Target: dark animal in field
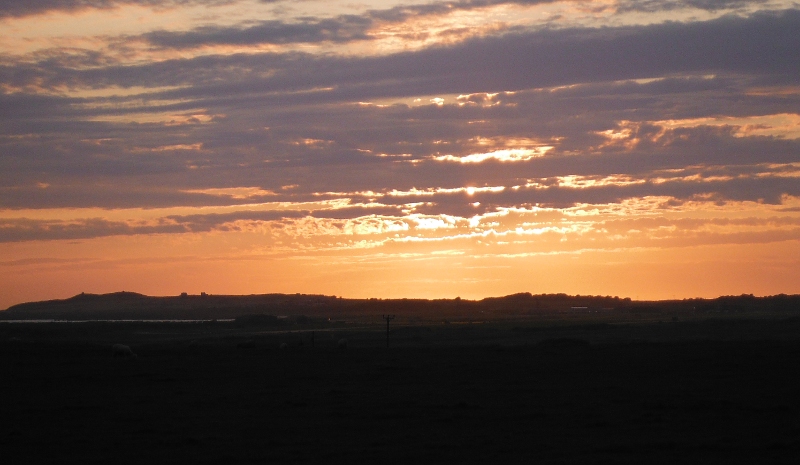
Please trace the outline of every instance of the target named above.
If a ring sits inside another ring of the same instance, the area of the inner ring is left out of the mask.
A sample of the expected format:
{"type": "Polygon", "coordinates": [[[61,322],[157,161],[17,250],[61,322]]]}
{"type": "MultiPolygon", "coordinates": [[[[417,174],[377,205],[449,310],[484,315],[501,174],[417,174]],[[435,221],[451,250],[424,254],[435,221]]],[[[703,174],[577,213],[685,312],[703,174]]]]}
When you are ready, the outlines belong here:
{"type": "Polygon", "coordinates": [[[288,349],[288,344],[284,342],[280,344],[279,347],[280,350],[284,350],[288,349]]]}
{"type": "Polygon", "coordinates": [[[133,352],[129,346],[121,344],[114,344],[112,347],[112,354],[114,358],[137,358],[137,355],[133,352]]]}
{"type": "Polygon", "coordinates": [[[347,348],[348,343],[347,339],[343,339],[345,338],[341,339],[340,339],[337,344],[338,349],[343,350],[347,348]]]}

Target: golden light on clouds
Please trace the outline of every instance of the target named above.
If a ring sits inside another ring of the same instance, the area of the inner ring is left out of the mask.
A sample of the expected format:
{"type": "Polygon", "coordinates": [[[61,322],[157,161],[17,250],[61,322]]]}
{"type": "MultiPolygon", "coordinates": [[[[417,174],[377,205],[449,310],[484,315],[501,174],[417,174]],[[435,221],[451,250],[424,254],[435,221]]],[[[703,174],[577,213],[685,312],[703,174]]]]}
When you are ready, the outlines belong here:
{"type": "Polygon", "coordinates": [[[543,146],[532,149],[503,149],[485,153],[478,153],[461,156],[446,155],[434,156],[433,159],[437,161],[445,161],[463,163],[480,163],[489,160],[494,160],[502,162],[512,162],[525,161],[543,156],[554,147],[550,146],[543,146]]]}
{"type": "Polygon", "coordinates": [[[702,126],[731,127],[733,131],[733,135],[737,137],[764,136],[793,139],[800,138],[800,114],[783,113],[783,114],[764,115],[743,117],[728,117],[700,118],[681,120],[656,121],[652,123],[667,129],[684,128],[702,126]]]}
{"type": "Polygon", "coordinates": [[[278,194],[270,190],[266,190],[256,187],[237,187],[235,188],[216,188],[200,189],[186,190],[183,192],[191,193],[225,197],[229,197],[233,199],[246,199],[254,197],[273,196],[278,194]]]}

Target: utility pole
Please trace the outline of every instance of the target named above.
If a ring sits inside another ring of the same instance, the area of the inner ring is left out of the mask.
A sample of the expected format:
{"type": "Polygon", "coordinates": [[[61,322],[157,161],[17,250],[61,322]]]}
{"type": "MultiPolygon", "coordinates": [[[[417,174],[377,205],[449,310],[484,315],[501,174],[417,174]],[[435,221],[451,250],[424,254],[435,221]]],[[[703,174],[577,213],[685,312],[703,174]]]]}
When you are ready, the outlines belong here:
{"type": "Polygon", "coordinates": [[[389,346],[389,325],[390,321],[394,319],[396,315],[383,315],[383,319],[386,320],[386,343],[387,349],[389,346]]]}

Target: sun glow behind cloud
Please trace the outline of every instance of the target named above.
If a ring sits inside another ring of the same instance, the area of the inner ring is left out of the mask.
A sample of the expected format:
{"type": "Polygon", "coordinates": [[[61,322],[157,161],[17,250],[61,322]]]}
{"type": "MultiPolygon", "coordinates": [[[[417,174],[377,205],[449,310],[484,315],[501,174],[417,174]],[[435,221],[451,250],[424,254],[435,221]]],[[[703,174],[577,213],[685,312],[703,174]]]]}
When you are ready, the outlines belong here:
{"type": "Polygon", "coordinates": [[[532,149],[503,149],[485,153],[470,154],[465,156],[441,155],[432,158],[437,161],[445,161],[463,163],[480,163],[489,160],[494,160],[502,162],[512,162],[525,161],[544,156],[550,150],[554,148],[551,146],[545,146],[532,149]]]}

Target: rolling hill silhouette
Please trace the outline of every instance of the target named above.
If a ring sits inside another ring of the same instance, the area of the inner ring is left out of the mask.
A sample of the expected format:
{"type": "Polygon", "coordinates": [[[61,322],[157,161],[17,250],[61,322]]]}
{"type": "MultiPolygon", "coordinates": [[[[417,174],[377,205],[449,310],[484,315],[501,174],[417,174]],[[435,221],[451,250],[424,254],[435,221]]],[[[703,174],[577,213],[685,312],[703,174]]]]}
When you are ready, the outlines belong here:
{"type": "Polygon", "coordinates": [[[108,294],[81,293],[70,298],[18,304],[0,312],[0,319],[126,320],[153,319],[231,319],[247,315],[276,315],[321,317],[334,319],[381,315],[387,313],[402,315],[409,318],[482,319],[547,316],[552,317],[587,314],[602,314],[628,316],[672,317],[679,315],[775,313],[792,313],[800,311],[800,295],[783,295],[756,297],[751,295],[725,296],[714,299],[693,299],[658,301],[633,301],[628,298],[601,296],[572,296],[565,294],[539,294],[522,293],[479,300],[456,299],[346,299],[334,296],[299,294],[211,295],[149,296],[133,292],[122,291],[108,294]]]}

